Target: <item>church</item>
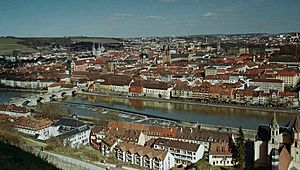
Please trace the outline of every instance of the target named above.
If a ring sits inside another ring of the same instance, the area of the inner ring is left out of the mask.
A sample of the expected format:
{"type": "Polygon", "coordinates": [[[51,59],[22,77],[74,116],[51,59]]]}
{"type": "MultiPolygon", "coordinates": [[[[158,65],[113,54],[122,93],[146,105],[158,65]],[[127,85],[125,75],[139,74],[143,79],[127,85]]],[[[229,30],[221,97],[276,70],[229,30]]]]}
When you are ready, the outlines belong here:
{"type": "Polygon", "coordinates": [[[294,170],[300,169],[300,119],[299,115],[293,120],[289,122],[284,126],[280,126],[277,121],[276,115],[274,114],[271,121],[269,125],[260,125],[257,132],[256,139],[254,143],[254,147],[255,155],[254,153],[255,168],[261,169],[265,168],[273,170],[285,170],[289,169],[294,170]]]}
{"type": "Polygon", "coordinates": [[[105,50],[104,46],[102,44],[98,43],[98,48],[96,49],[95,45],[93,42],[92,50],[92,54],[97,57],[101,56],[102,54],[105,50]]]}

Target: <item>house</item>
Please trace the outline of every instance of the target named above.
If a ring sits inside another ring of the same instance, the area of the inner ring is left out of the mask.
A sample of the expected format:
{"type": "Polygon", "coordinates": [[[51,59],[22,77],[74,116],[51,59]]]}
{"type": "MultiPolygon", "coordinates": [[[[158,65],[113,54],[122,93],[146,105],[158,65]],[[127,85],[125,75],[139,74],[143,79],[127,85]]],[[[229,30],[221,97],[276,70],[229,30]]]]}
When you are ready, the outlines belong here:
{"type": "Polygon", "coordinates": [[[130,86],[129,91],[131,96],[142,96],[143,94],[143,86],[141,81],[132,81],[130,84],[130,86]]]}
{"type": "Polygon", "coordinates": [[[299,73],[295,70],[289,70],[285,69],[287,70],[278,70],[277,72],[276,79],[278,79],[284,81],[285,85],[287,86],[294,87],[298,84],[300,77],[299,78],[299,73]]]}
{"type": "Polygon", "coordinates": [[[15,120],[14,126],[16,129],[18,131],[25,134],[33,136],[40,140],[46,140],[50,138],[51,136],[50,131],[50,127],[52,123],[52,121],[47,119],[36,119],[32,117],[21,117],[15,120]]]}
{"type": "Polygon", "coordinates": [[[171,62],[183,61],[187,61],[191,60],[190,56],[188,55],[190,54],[171,54],[170,58],[171,62]]]}
{"type": "Polygon", "coordinates": [[[144,81],[143,84],[143,92],[146,97],[158,98],[169,99],[170,99],[171,93],[171,89],[172,91],[173,87],[166,83],[161,82],[149,81],[144,81]]]}
{"type": "Polygon", "coordinates": [[[51,126],[50,132],[51,136],[57,137],[62,140],[63,144],[65,145],[69,145],[74,148],[78,148],[81,145],[85,145],[89,144],[90,134],[90,127],[77,119],[73,118],[61,118],[53,123],[51,126]]]}
{"type": "Polygon", "coordinates": [[[27,117],[31,115],[30,109],[29,111],[27,108],[23,107],[21,107],[13,105],[7,105],[3,104],[5,105],[0,105],[0,114],[4,114],[15,117],[27,117]]]}
{"type": "Polygon", "coordinates": [[[132,164],[138,165],[145,168],[150,169],[164,170],[168,170],[174,167],[175,165],[175,160],[173,155],[168,152],[154,149],[149,147],[146,147],[129,143],[124,142],[119,144],[118,144],[115,149],[116,157],[118,160],[132,164]]]}
{"type": "Polygon", "coordinates": [[[283,92],[284,90],[284,81],[276,79],[252,79],[251,81],[250,79],[247,86],[249,87],[252,86],[258,86],[262,91],[269,92],[271,90],[277,90],[283,92]]]}
{"type": "Polygon", "coordinates": [[[90,142],[91,146],[95,148],[95,149],[100,151],[104,156],[108,156],[114,149],[117,144],[121,142],[121,140],[110,134],[107,134],[104,138],[100,139],[99,137],[98,139],[96,134],[91,132],[90,142]]]}
{"type": "Polygon", "coordinates": [[[232,154],[229,147],[229,143],[220,143],[216,142],[218,143],[211,143],[210,149],[209,152],[209,164],[215,166],[233,166],[235,165],[232,158],[232,154]]]}
{"type": "Polygon", "coordinates": [[[201,159],[202,159],[204,152],[204,146],[200,144],[191,143],[173,140],[158,138],[160,139],[156,139],[152,147],[155,149],[163,150],[169,152],[174,156],[176,165],[182,165],[186,166],[196,162],[201,159]]]}

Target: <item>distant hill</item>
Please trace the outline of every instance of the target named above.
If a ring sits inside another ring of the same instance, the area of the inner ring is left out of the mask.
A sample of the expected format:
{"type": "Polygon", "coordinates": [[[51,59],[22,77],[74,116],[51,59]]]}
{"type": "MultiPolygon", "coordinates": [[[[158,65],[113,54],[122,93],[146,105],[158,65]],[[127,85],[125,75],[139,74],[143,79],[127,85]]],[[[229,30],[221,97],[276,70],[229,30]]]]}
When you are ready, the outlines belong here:
{"type": "Polygon", "coordinates": [[[4,55],[11,54],[13,50],[18,49],[22,51],[23,52],[35,52],[36,50],[27,46],[23,44],[22,44],[24,40],[18,38],[8,37],[10,38],[4,37],[0,37],[0,55],[4,55]]]}
{"type": "Polygon", "coordinates": [[[98,37],[71,37],[71,40],[74,42],[84,42],[99,43],[121,43],[124,42],[120,39],[114,38],[98,37]]]}
{"type": "Polygon", "coordinates": [[[4,143],[0,141],[0,169],[11,170],[59,170],[55,166],[49,163],[30,153],[28,153],[14,146],[7,144],[4,143]]]}

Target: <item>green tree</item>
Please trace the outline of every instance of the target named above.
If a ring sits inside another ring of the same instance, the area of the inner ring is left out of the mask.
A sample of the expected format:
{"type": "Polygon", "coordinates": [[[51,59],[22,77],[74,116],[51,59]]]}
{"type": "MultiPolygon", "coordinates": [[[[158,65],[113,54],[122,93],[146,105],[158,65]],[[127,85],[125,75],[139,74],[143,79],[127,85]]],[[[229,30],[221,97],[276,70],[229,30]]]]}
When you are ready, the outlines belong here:
{"type": "Polygon", "coordinates": [[[245,140],[242,128],[240,126],[238,133],[234,146],[232,147],[233,159],[234,161],[237,165],[237,169],[242,170],[245,168],[245,140]]]}

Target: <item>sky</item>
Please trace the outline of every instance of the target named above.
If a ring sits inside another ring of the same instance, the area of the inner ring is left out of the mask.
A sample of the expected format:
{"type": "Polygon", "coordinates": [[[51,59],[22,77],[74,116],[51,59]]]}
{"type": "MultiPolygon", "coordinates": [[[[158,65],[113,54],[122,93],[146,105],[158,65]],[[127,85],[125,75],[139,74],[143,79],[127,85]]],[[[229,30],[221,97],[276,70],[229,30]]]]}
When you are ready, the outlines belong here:
{"type": "Polygon", "coordinates": [[[127,38],[133,37],[174,36],[187,35],[216,34],[253,33],[271,33],[294,32],[300,32],[300,0],[0,0],[0,36],[87,36],[127,38]]]}

